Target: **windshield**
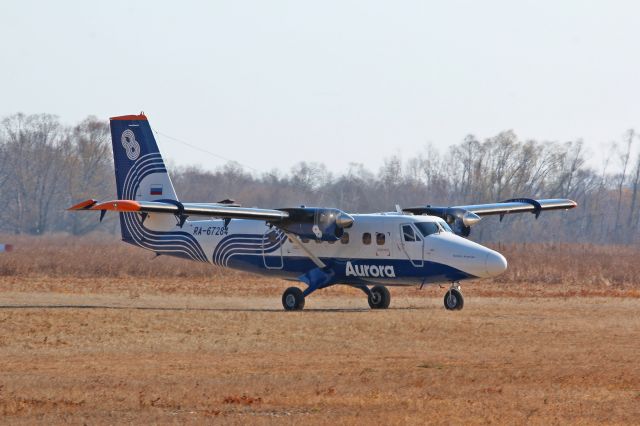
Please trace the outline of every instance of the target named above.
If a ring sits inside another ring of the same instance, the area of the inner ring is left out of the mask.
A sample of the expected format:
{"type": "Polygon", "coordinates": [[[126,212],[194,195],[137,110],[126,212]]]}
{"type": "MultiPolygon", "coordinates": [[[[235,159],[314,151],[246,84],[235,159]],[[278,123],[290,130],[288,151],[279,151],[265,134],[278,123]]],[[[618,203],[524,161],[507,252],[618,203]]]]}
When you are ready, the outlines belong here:
{"type": "Polygon", "coordinates": [[[442,227],[445,232],[449,232],[451,233],[453,232],[449,225],[444,221],[440,220],[442,221],[438,221],[438,224],[442,227]]]}
{"type": "Polygon", "coordinates": [[[434,222],[418,222],[414,224],[418,227],[418,228],[422,234],[425,237],[432,234],[440,232],[440,229],[438,225],[434,222]]]}

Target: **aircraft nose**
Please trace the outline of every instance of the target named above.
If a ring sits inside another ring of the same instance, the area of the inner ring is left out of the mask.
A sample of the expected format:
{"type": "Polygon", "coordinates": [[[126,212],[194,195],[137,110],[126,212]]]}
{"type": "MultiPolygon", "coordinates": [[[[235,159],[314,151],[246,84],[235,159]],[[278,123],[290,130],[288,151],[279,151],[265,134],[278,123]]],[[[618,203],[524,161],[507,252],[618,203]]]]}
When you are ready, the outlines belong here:
{"type": "Polygon", "coordinates": [[[507,261],[505,257],[499,253],[494,251],[488,252],[486,257],[485,264],[486,271],[488,276],[491,277],[499,275],[504,272],[507,268],[507,261]]]}

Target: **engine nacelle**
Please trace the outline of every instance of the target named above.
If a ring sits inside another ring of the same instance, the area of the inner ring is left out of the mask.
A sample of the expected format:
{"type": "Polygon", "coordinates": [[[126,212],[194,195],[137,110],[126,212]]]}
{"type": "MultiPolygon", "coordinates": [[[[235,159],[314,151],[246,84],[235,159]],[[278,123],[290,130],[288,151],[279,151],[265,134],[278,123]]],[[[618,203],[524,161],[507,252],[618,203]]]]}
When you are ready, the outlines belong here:
{"type": "Polygon", "coordinates": [[[403,209],[406,211],[418,215],[428,215],[440,217],[445,220],[456,234],[466,237],[470,235],[471,227],[480,221],[482,218],[474,213],[461,208],[439,207],[426,206],[424,207],[403,209]]]}
{"type": "Polygon", "coordinates": [[[345,228],[352,226],[354,219],[346,213],[338,209],[307,207],[302,207],[298,208],[291,208],[279,209],[289,213],[289,217],[277,223],[277,226],[287,232],[290,232],[304,239],[311,239],[325,241],[337,241],[342,237],[345,228]]]}

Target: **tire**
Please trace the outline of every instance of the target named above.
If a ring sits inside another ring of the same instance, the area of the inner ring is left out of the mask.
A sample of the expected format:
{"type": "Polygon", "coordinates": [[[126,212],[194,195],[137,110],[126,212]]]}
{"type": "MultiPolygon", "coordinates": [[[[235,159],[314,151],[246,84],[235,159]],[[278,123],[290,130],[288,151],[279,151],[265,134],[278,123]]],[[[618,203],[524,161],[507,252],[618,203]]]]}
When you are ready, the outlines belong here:
{"type": "Polygon", "coordinates": [[[461,310],[464,305],[464,299],[460,291],[452,288],[445,294],[444,299],[444,307],[448,310],[461,310]]]}
{"type": "Polygon", "coordinates": [[[285,310],[290,311],[294,311],[303,310],[305,303],[305,298],[303,294],[302,290],[296,287],[290,287],[285,290],[282,297],[282,303],[285,310]]]}
{"type": "Polygon", "coordinates": [[[384,286],[375,286],[370,290],[370,294],[368,297],[368,302],[371,309],[386,309],[389,307],[391,298],[389,290],[384,286]]]}

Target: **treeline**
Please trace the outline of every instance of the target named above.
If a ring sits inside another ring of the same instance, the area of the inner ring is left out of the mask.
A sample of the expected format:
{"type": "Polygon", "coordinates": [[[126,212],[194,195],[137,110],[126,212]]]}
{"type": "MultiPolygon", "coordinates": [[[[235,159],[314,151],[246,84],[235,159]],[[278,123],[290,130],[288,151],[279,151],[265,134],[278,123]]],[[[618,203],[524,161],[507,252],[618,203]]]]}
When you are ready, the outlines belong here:
{"type": "MultiPolygon", "coordinates": [[[[442,152],[430,146],[411,159],[387,158],[379,170],[372,171],[354,162],[341,174],[331,174],[323,163],[299,162],[287,171],[276,170],[259,175],[231,162],[211,172],[194,167],[177,167],[170,170],[176,189],[182,201],[212,202],[232,198],[246,206],[277,207],[304,205],[337,207],[349,212],[394,211],[396,203],[404,207],[427,204],[448,206],[499,201],[516,197],[547,198],[570,198],[578,202],[579,208],[570,212],[549,212],[536,220],[530,214],[507,216],[500,224],[498,218],[485,218],[472,230],[472,238],[488,242],[551,241],[631,244],[640,238],[640,155],[634,155],[640,138],[630,129],[617,144],[612,144],[606,157],[598,161],[599,169],[587,166],[587,152],[580,140],[565,142],[545,142],[519,139],[513,131],[506,131],[483,141],[471,136],[442,152]]],[[[119,231],[115,215],[108,215],[103,223],[98,223],[97,214],[74,214],[64,211],[67,206],[90,197],[106,199],[115,197],[111,146],[108,122],[90,116],[75,126],[63,126],[56,116],[46,114],[30,115],[16,114],[2,119],[0,132],[0,232],[27,234],[63,232],[79,235],[96,230],[119,231]]]]}
{"type": "Polygon", "coordinates": [[[75,201],[93,196],[108,198],[115,195],[114,175],[108,124],[93,117],[89,117],[72,127],[63,126],[55,115],[44,114],[30,115],[16,114],[2,119],[0,130],[0,202],[2,206],[0,213],[0,230],[4,232],[35,234],[63,231],[79,235],[96,229],[95,219],[68,214],[64,210],[75,201]]]}

